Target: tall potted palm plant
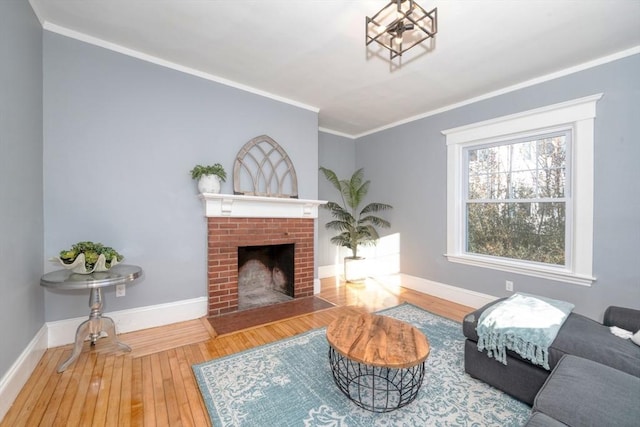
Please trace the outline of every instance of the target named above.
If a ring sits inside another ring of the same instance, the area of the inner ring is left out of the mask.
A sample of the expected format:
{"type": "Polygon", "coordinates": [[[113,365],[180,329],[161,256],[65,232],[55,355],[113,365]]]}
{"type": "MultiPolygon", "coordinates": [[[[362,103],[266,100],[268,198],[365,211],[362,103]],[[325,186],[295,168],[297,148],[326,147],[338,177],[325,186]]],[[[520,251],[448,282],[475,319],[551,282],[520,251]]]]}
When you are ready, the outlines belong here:
{"type": "Polygon", "coordinates": [[[380,235],[375,227],[390,228],[390,222],[375,215],[375,213],[393,208],[389,204],[373,202],[361,208],[360,206],[363,202],[369,190],[370,180],[364,181],[364,169],[362,168],[354,172],[350,179],[339,179],[333,170],[320,166],[320,170],[328,181],[337,189],[341,197],[342,204],[330,201],[322,207],[329,210],[333,219],[325,225],[327,229],[338,231],[339,234],[331,238],[331,243],[350,249],[352,253],[352,257],[344,257],[344,268],[345,280],[352,282],[364,280],[366,271],[354,265],[362,263],[363,258],[358,256],[358,247],[376,245],[380,235]]]}

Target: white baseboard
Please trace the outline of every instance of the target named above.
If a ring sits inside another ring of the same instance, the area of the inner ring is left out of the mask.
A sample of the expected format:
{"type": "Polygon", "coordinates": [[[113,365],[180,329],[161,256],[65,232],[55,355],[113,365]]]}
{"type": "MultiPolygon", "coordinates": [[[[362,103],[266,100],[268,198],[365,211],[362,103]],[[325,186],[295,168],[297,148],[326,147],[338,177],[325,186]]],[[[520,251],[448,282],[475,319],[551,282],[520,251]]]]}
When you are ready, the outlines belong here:
{"type": "MultiPolygon", "coordinates": [[[[207,315],[207,296],[197,298],[150,306],[111,312],[103,314],[114,320],[117,333],[125,333],[199,318],[207,315]]],[[[47,322],[48,330],[48,347],[54,347],[74,343],[77,326],[88,318],[88,316],[57,321],[47,322]]]]}
{"type": "Polygon", "coordinates": [[[406,274],[401,273],[393,275],[380,277],[375,277],[376,280],[386,284],[397,285],[441,298],[474,308],[479,308],[497,299],[497,297],[458,287],[445,284],[406,274]]]}
{"type": "Polygon", "coordinates": [[[321,292],[321,282],[319,278],[318,279],[314,279],[314,287],[313,294],[315,295],[321,292]]]}
{"type": "MultiPolygon", "coordinates": [[[[386,276],[400,273],[399,272],[399,257],[395,254],[386,255],[382,254],[378,254],[378,255],[365,258],[367,272],[372,277],[386,276]]],[[[327,265],[318,267],[318,277],[321,279],[331,277],[344,277],[344,263],[337,263],[339,264],[327,265]]]]}
{"type": "Polygon", "coordinates": [[[4,418],[14,401],[36,367],[47,348],[47,325],[45,324],[36,334],[32,340],[5,374],[0,380],[0,421],[4,418]]]}
{"type": "MultiPolygon", "coordinates": [[[[451,301],[474,308],[479,308],[490,302],[495,301],[498,297],[473,291],[467,289],[445,284],[402,273],[379,276],[375,276],[375,280],[390,286],[401,286],[451,301]]],[[[335,265],[319,266],[318,270],[318,277],[321,278],[333,277],[342,274],[342,266],[337,264],[335,265]]]]}
{"type": "Polygon", "coordinates": [[[319,279],[338,276],[338,275],[342,275],[342,269],[343,269],[342,265],[337,264],[335,265],[318,266],[318,277],[319,279]]]}

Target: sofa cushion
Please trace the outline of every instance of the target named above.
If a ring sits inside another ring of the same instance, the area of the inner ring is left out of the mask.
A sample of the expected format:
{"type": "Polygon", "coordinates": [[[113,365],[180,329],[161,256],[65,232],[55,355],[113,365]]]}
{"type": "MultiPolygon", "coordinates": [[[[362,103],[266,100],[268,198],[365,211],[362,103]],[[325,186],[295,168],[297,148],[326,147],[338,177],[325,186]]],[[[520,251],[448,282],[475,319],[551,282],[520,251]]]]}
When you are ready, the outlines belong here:
{"type": "Polygon", "coordinates": [[[569,426],[575,427],[582,426],[637,426],[640,418],[640,405],[638,405],[638,396],[640,396],[640,378],[583,358],[568,355],[563,357],[540,390],[535,399],[533,409],[569,426]]]}
{"type": "Polygon", "coordinates": [[[528,420],[525,427],[566,427],[566,425],[550,417],[545,414],[538,412],[534,412],[528,420]]]}
{"type": "MultiPolygon", "coordinates": [[[[595,321],[576,313],[571,313],[566,320],[549,349],[549,365],[552,370],[565,354],[580,356],[619,369],[632,375],[640,377],[640,347],[635,345],[629,340],[622,339],[613,335],[607,327],[595,321]]],[[[463,324],[463,333],[470,340],[477,342],[478,338],[476,329],[478,320],[484,310],[503,299],[488,304],[464,317],[463,324]]],[[[507,355],[512,358],[524,360],[514,352],[508,351],[507,355]]]]}
{"type": "Polygon", "coordinates": [[[550,366],[554,366],[565,354],[579,356],[615,368],[640,378],[640,347],[635,345],[628,339],[623,339],[612,334],[608,327],[578,314],[573,313],[566,321],[549,349],[550,366]]]}
{"type": "Polygon", "coordinates": [[[480,308],[466,315],[463,320],[463,333],[465,337],[475,342],[479,341],[478,340],[477,330],[477,324],[480,317],[483,312],[488,308],[497,303],[506,299],[507,298],[501,298],[499,299],[487,304],[480,308]]]}

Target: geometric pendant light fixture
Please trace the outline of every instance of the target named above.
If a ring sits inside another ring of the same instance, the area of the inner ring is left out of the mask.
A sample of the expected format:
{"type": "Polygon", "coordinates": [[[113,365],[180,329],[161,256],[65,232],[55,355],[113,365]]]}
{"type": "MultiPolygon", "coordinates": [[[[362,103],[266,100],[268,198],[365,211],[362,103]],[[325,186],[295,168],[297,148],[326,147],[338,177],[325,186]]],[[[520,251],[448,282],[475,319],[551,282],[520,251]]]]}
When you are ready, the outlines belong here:
{"type": "Polygon", "coordinates": [[[437,7],[428,12],[412,0],[393,0],[372,17],[366,17],[366,46],[374,41],[390,51],[390,59],[392,60],[423,41],[434,37],[437,32],[437,7]]]}

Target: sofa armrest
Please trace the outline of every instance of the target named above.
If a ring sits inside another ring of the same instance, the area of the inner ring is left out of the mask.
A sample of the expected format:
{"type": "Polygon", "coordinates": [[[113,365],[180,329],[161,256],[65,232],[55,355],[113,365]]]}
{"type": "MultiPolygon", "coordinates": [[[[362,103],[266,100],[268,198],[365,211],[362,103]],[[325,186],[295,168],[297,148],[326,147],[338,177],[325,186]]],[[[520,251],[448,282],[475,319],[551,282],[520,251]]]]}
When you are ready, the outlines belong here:
{"type": "Polygon", "coordinates": [[[616,326],[623,329],[634,332],[640,330],[640,310],[615,306],[611,306],[606,309],[604,316],[603,323],[606,326],[616,326]]]}

